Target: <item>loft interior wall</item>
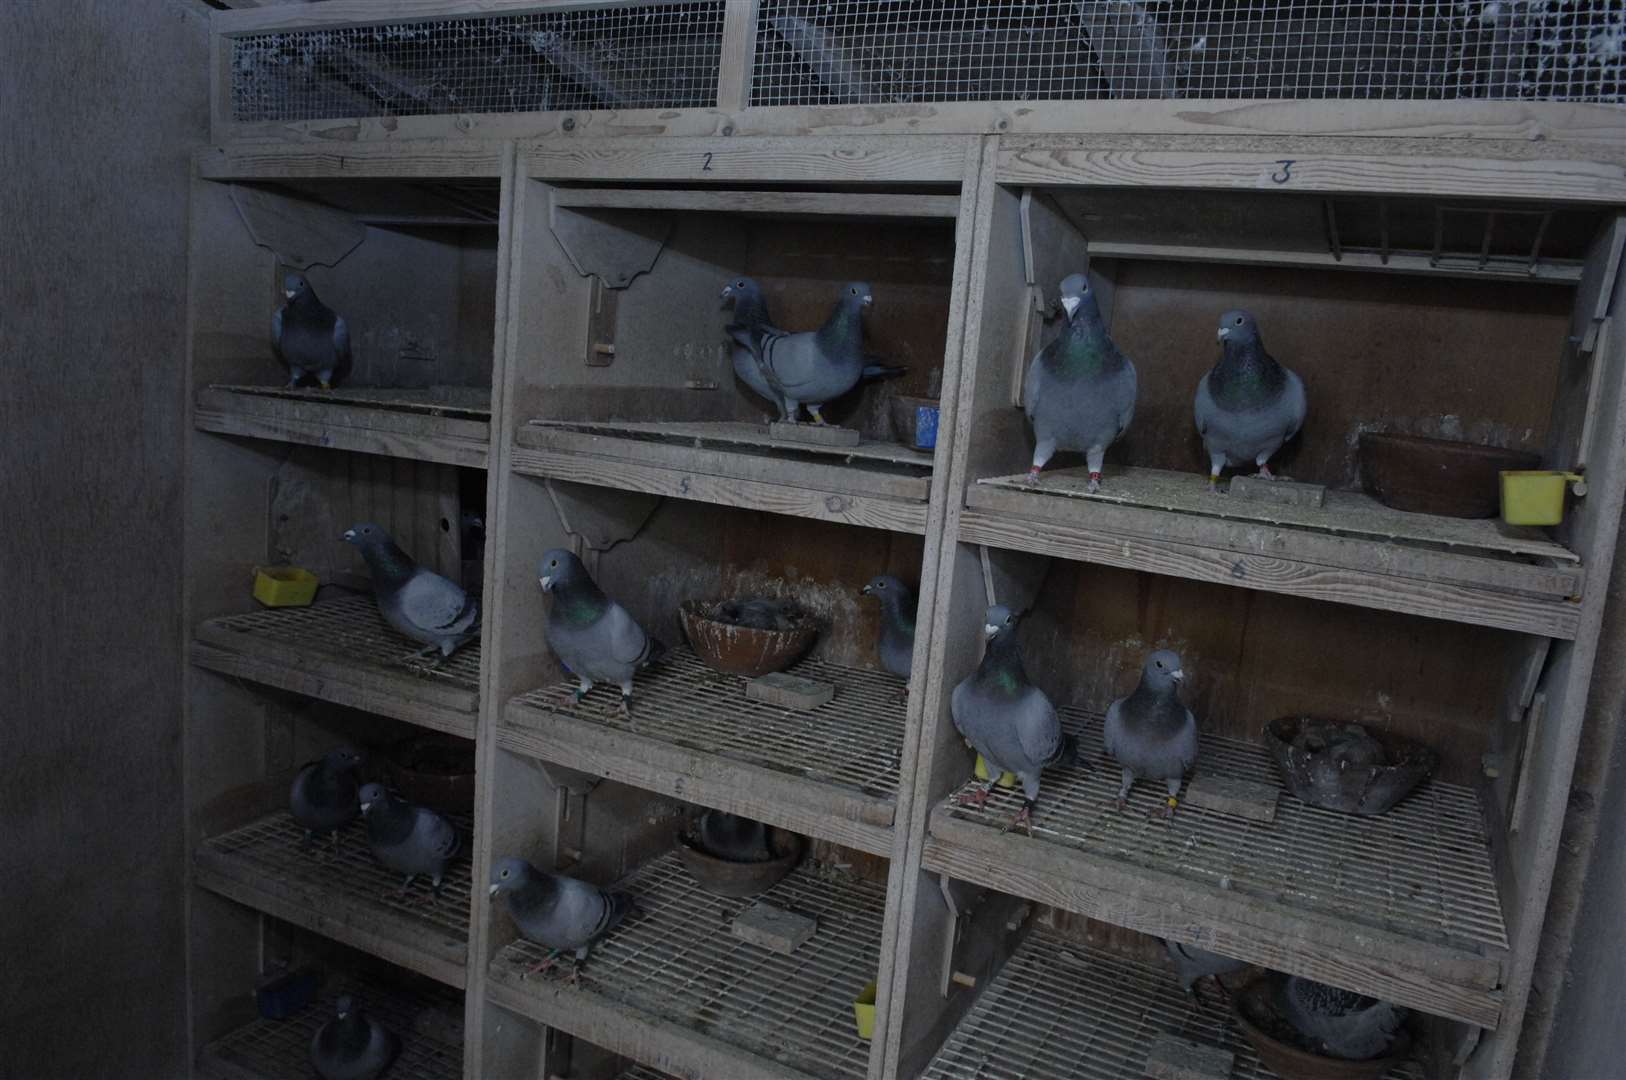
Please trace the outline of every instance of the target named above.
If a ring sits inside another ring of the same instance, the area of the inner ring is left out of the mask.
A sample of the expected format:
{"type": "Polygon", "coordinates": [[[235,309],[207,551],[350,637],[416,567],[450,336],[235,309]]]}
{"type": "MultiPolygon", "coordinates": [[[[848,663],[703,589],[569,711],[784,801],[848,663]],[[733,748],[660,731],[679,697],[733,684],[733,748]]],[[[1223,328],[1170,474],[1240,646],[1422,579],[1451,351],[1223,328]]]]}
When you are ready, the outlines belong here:
{"type": "Polygon", "coordinates": [[[0,411],[5,526],[0,631],[6,661],[0,720],[0,813],[8,855],[0,889],[0,952],[8,958],[0,1003],[7,1072],[22,1076],[182,1075],[185,1071],[181,705],[181,472],[189,156],[207,138],[207,22],[198,7],[169,0],[0,5],[0,97],[11,120],[0,219],[12,270],[0,278],[1,352],[10,360],[0,411]],[[65,1038],[67,1018],[96,1017],[96,1038],[65,1038]]]}

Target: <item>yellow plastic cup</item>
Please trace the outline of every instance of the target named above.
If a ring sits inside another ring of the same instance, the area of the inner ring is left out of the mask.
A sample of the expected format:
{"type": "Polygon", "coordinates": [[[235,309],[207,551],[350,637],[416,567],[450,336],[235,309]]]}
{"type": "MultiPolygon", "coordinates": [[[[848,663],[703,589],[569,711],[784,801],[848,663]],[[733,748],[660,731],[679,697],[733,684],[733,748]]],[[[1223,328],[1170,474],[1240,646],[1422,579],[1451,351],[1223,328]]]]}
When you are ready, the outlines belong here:
{"type": "Polygon", "coordinates": [[[1536,471],[1518,470],[1501,472],[1501,518],[1510,525],[1549,526],[1560,524],[1565,514],[1565,487],[1573,482],[1577,495],[1585,495],[1585,480],[1578,474],[1560,471],[1536,471]]]}
{"type": "MultiPolygon", "coordinates": [[[[982,756],[978,754],[976,761],[974,773],[977,779],[984,781],[989,780],[989,774],[987,766],[982,756]]],[[[1016,787],[1018,783],[1018,777],[1010,772],[1003,772],[998,782],[998,786],[1008,789],[1016,787]]]]}
{"type": "Polygon", "coordinates": [[[312,604],[319,582],[315,575],[301,568],[289,567],[255,568],[254,598],[266,607],[302,607],[312,604]]]}
{"type": "Polygon", "coordinates": [[[855,1021],[859,1037],[865,1040],[872,1040],[876,1017],[876,1004],[878,985],[875,981],[870,981],[853,1002],[855,1021]]]}

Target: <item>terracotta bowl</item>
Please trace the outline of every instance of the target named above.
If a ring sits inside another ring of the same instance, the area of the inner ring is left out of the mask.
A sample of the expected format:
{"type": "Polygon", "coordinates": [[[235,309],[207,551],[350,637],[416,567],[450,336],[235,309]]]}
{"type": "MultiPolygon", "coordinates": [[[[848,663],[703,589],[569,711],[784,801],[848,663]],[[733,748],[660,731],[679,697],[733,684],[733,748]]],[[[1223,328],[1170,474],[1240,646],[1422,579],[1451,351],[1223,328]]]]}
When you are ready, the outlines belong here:
{"type": "Polygon", "coordinates": [[[1232,999],[1233,1019],[1265,1064],[1284,1080],[1378,1080],[1408,1055],[1411,1039],[1403,1029],[1385,1056],[1359,1061],[1339,1059],[1309,1052],[1276,1037],[1291,1031],[1274,1003],[1283,976],[1278,973],[1268,973],[1255,978],[1235,993],[1232,999]]]}
{"type": "Polygon", "coordinates": [[[1500,472],[1507,470],[1530,470],[1540,467],[1539,454],[1416,436],[1365,432],[1359,439],[1359,468],[1363,488],[1384,505],[1401,510],[1464,518],[1489,518],[1499,514],[1500,472]]]}
{"type": "Polygon", "coordinates": [[[818,625],[808,614],[793,605],[793,628],[785,630],[761,629],[739,626],[714,617],[718,603],[690,600],[680,606],[681,620],[690,645],[707,666],[722,673],[753,677],[783,670],[805,653],[818,635],[818,625]]]}
{"type": "Polygon", "coordinates": [[[409,801],[443,812],[473,814],[475,798],[475,750],[472,741],[447,734],[427,733],[410,737],[389,747],[382,756],[387,784],[409,801]]]}
{"type": "Polygon", "coordinates": [[[799,862],[803,853],[804,845],[802,836],[771,826],[768,831],[769,848],[774,854],[773,858],[758,862],[742,863],[722,859],[705,852],[691,836],[679,834],[676,851],[687,869],[705,891],[721,896],[739,898],[755,896],[765,892],[789,874],[799,862]]]}
{"type": "Polygon", "coordinates": [[[1345,724],[1309,717],[1284,717],[1268,723],[1263,738],[1289,791],[1301,801],[1319,807],[1364,816],[1381,814],[1393,807],[1439,767],[1439,754],[1426,746],[1380,730],[1363,728],[1382,751],[1375,760],[1349,758],[1336,752],[1336,737],[1345,724]]]}

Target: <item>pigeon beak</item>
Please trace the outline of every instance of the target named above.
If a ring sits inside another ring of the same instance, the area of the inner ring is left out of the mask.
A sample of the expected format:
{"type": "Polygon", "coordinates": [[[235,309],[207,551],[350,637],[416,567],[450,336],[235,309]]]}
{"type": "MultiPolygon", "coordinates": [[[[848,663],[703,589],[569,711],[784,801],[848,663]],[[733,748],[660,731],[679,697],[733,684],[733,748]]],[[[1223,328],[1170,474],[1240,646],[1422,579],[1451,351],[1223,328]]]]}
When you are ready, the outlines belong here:
{"type": "Polygon", "coordinates": [[[873,296],[870,294],[866,294],[862,299],[861,303],[865,307],[871,306],[873,302],[873,296]]]}
{"type": "Polygon", "coordinates": [[[291,300],[296,296],[296,292],[289,290],[284,290],[285,298],[291,300]]]}
{"type": "Polygon", "coordinates": [[[985,624],[984,629],[985,638],[990,639],[998,634],[1000,627],[994,624],[985,624]]]}
{"type": "Polygon", "coordinates": [[[721,297],[725,299],[731,296],[733,292],[733,288],[732,285],[725,285],[721,291],[721,297]]]}
{"type": "Polygon", "coordinates": [[[1075,313],[1081,305],[1081,299],[1077,297],[1068,296],[1061,298],[1061,302],[1064,309],[1069,320],[1074,317],[1075,313]]]}
{"type": "Polygon", "coordinates": [[[1171,678],[1177,683],[1183,682],[1184,676],[1183,670],[1179,669],[1175,669],[1169,673],[1171,678]]]}
{"type": "Polygon", "coordinates": [[[490,899],[495,899],[499,891],[500,886],[496,884],[489,885],[489,895],[490,899]]]}
{"type": "Polygon", "coordinates": [[[355,531],[353,529],[344,531],[341,539],[348,542],[354,541],[355,537],[355,531]]]}
{"type": "Polygon", "coordinates": [[[1217,340],[1222,342],[1229,336],[1229,328],[1223,327],[1218,329],[1217,340]]]}
{"type": "Polygon", "coordinates": [[[872,590],[870,586],[866,585],[867,586],[862,587],[860,591],[862,595],[872,595],[872,590]]]}
{"type": "Polygon", "coordinates": [[[372,802],[362,802],[359,806],[360,811],[365,815],[369,810],[372,802]]]}
{"type": "Polygon", "coordinates": [[[545,593],[551,592],[551,583],[553,579],[552,576],[543,576],[539,578],[540,586],[545,593]]]}

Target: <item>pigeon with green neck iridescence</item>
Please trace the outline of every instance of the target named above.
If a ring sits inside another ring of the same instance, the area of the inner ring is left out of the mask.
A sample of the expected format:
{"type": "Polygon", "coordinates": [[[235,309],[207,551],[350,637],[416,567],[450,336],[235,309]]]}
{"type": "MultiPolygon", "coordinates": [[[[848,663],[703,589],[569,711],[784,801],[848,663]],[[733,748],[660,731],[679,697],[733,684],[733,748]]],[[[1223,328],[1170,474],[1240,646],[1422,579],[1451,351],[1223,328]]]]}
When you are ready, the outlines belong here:
{"type": "Polygon", "coordinates": [[[322,1080],[376,1080],[390,1065],[400,1051],[400,1038],[365,1013],[356,999],[350,995],[341,995],[336,1002],[336,1017],[326,1022],[315,1034],[310,1045],[311,1064],[322,1080]]]}
{"type": "Polygon", "coordinates": [[[660,661],[667,652],[666,646],[648,634],[623,607],[603,593],[575,554],[560,548],[544,552],[539,569],[540,586],[553,600],[545,620],[545,635],[549,647],[579,683],[574,699],[579,703],[597,682],[611,682],[622,689],[622,712],[630,714],[635,672],[660,661]]]}
{"type": "Polygon", "coordinates": [[[558,953],[574,953],[570,981],[575,982],[593,944],[615,929],[637,906],[631,894],[610,891],[572,877],[544,872],[519,857],[506,857],[493,863],[489,885],[490,899],[504,894],[511,919],[522,936],[551,950],[552,954],[531,969],[531,974],[551,967],[558,953]]]}
{"type": "Polygon", "coordinates": [[[331,834],[333,847],[337,848],[339,831],[359,814],[357,771],[364,757],[352,747],[344,746],[330,751],[321,758],[302,767],[291,782],[289,800],[290,813],[298,824],[307,830],[307,845],[319,834],[331,834]]]}
{"type": "Polygon", "coordinates": [[[1167,800],[1159,812],[1163,817],[1172,817],[1183,778],[1196,762],[1199,748],[1198,730],[1194,716],[1178,699],[1177,687],[1184,677],[1180,656],[1169,650],[1157,650],[1147,657],[1138,686],[1130,695],[1112,702],[1104,721],[1104,744],[1107,753],[1122,765],[1122,783],[1115,802],[1120,811],[1126,807],[1128,794],[1135,779],[1164,780],[1167,786],[1167,800]]]}
{"type": "Polygon", "coordinates": [[[405,876],[399,892],[404,895],[416,877],[422,875],[430,876],[434,895],[438,898],[449,864],[467,853],[469,838],[451,822],[435,811],[411,803],[385,790],[381,783],[368,783],[359,790],[360,809],[367,822],[369,845],[376,860],[383,866],[405,876]]]}
{"type": "Polygon", "coordinates": [[[349,374],[352,363],[351,348],[348,328],[344,319],[321,302],[305,277],[291,273],[284,280],[285,304],[273,314],[271,336],[272,350],[289,371],[288,387],[294,387],[309,374],[315,376],[323,389],[330,389],[349,374]]]}
{"type": "Polygon", "coordinates": [[[804,404],[817,424],[825,424],[820,411],[822,406],[846,394],[858,384],[864,372],[862,312],[873,300],[869,285],[855,281],[843,286],[838,300],[823,325],[817,330],[789,334],[764,323],[749,325],[737,322],[728,328],[729,336],[738,344],[749,350],[770,392],[767,396],[781,403],[786,420],[796,421],[804,404]]]}
{"type": "Polygon", "coordinates": [[[882,620],[878,646],[879,658],[884,669],[907,680],[911,675],[916,623],[917,599],[912,589],[897,577],[890,575],[879,575],[871,580],[861,591],[865,595],[872,596],[880,601],[882,608],[882,620]]]}
{"type": "Polygon", "coordinates": [[[1260,478],[1275,479],[1268,466],[1269,459],[1301,429],[1308,408],[1304,384],[1297,374],[1279,364],[1265,349],[1256,319],[1247,311],[1233,310],[1222,314],[1217,334],[1223,353],[1218,363],[1200,379],[1193,407],[1196,425],[1210,459],[1209,491],[1218,492],[1218,479],[1223,468],[1256,466],[1260,478]]]}
{"type": "Polygon", "coordinates": [[[990,779],[983,787],[959,797],[962,803],[982,807],[1003,772],[1012,772],[1022,781],[1025,804],[1006,829],[1023,826],[1032,834],[1031,814],[1039,794],[1041,771],[1046,767],[1071,765],[1078,762],[1076,738],[1063,732],[1057,712],[1048,697],[1027,678],[1016,633],[1019,616],[1000,604],[987,609],[983,630],[989,642],[979,668],[953,689],[950,711],[956,728],[984,758],[990,779]]]}
{"type": "Polygon", "coordinates": [[[416,657],[438,650],[443,660],[463,644],[480,636],[480,602],[452,580],[419,566],[393,540],[381,526],[364,522],[346,531],[342,538],[356,547],[368,564],[380,613],[387,623],[399,632],[425,645],[416,657]]]}
{"type": "Polygon", "coordinates": [[[1058,449],[1085,452],[1089,475],[1088,492],[1100,490],[1104,453],[1132,422],[1137,396],[1136,368],[1110,338],[1085,274],[1073,274],[1062,280],[1059,292],[1068,319],[1059,336],[1032,358],[1024,382],[1025,409],[1034,429],[1036,444],[1027,482],[1037,484],[1041,470],[1058,449]]]}

